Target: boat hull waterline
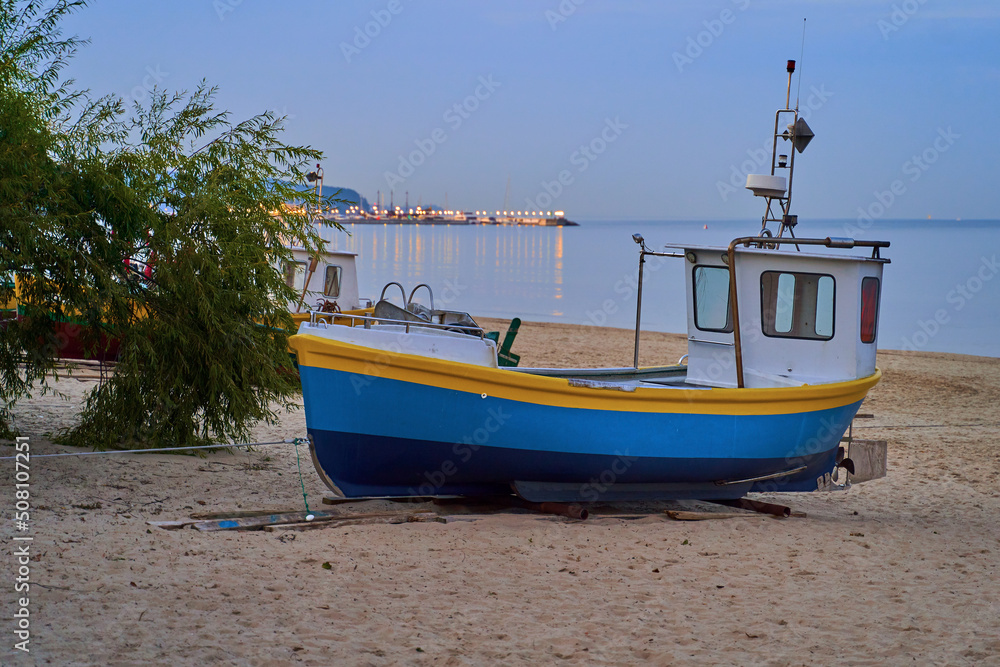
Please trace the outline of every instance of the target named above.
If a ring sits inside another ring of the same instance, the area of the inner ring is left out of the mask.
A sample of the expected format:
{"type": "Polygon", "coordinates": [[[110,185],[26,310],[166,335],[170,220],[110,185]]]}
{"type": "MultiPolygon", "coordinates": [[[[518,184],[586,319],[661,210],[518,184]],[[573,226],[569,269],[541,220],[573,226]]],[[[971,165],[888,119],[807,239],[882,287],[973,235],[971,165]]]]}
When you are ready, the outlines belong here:
{"type": "Polygon", "coordinates": [[[835,468],[840,440],[880,372],[859,380],[820,385],[762,389],[709,389],[685,387],[612,387],[611,383],[576,386],[566,379],[383,351],[301,334],[289,339],[298,356],[311,449],[319,474],[332,489],[347,497],[380,496],[493,495],[510,493],[512,486],[527,499],[579,502],[649,498],[739,498],[749,491],[814,491],[823,477],[835,468]]]}

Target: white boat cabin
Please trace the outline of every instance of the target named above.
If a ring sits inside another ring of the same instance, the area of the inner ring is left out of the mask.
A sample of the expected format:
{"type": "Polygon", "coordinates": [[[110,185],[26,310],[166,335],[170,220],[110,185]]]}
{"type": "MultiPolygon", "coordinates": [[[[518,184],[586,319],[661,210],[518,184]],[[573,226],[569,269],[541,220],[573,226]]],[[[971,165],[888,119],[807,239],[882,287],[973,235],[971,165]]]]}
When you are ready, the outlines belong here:
{"type": "Polygon", "coordinates": [[[356,253],[341,251],[327,251],[319,253],[314,266],[310,253],[300,248],[292,248],[292,261],[283,262],[282,270],[287,284],[301,297],[304,289],[304,298],[298,298],[288,303],[289,312],[306,312],[311,309],[323,310],[332,308],[334,302],[341,311],[355,310],[372,305],[368,299],[362,300],[359,296],[356,263],[356,253]]]}
{"type": "MultiPolygon", "coordinates": [[[[890,260],[878,257],[878,246],[870,256],[843,256],[753,247],[734,241],[730,248],[684,246],[686,269],[687,332],[688,342],[687,383],[711,387],[782,387],[839,382],[867,377],[875,372],[879,303],[883,266],[890,260]],[[730,274],[730,257],[734,264],[734,275],[730,274]]],[[[806,243],[834,248],[849,248],[874,242],[856,242],[850,239],[801,240],[806,243]]]]}

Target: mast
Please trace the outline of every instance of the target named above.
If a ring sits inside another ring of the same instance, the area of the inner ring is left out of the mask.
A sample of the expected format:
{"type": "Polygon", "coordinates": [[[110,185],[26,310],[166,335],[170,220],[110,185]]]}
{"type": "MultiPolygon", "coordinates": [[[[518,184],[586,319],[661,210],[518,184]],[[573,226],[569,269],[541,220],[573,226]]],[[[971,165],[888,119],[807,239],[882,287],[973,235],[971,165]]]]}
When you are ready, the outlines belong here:
{"type": "Polygon", "coordinates": [[[795,157],[796,152],[801,153],[812,139],[814,134],[804,119],[799,117],[798,99],[794,108],[790,107],[790,92],[796,60],[788,60],[786,66],[787,76],[786,101],[785,107],[776,111],[772,141],[772,154],[770,175],[751,174],[747,176],[746,188],[752,191],[754,195],[765,198],[766,203],[760,236],[765,237],[774,236],[768,228],[769,221],[780,224],[776,236],[782,238],[787,230],[789,236],[794,237],[793,229],[797,223],[797,216],[790,213],[795,157]],[[779,154],[779,139],[791,142],[791,150],[786,154],[779,154]],[[787,124],[781,129],[782,121],[787,124]]]}

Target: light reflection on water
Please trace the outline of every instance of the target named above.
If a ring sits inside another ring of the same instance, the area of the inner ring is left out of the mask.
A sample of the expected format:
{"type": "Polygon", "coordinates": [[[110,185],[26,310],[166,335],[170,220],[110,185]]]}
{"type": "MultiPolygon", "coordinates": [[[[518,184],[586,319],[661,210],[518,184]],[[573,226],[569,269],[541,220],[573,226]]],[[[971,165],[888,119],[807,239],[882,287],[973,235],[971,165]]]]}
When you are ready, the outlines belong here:
{"type": "MultiPolygon", "coordinates": [[[[694,222],[638,221],[634,222],[588,222],[578,227],[430,225],[347,225],[348,234],[334,234],[334,249],[357,252],[361,295],[375,297],[388,281],[399,281],[410,291],[420,282],[432,285],[439,302],[448,295],[447,306],[482,316],[634,328],[635,321],[635,281],[639,251],[630,234],[640,232],[651,249],[661,249],[667,243],[726,246],[732,238],[757,232],[759,221],[694,222]]],[[[830,220],[798,225],[798,236],[852,236],[890,241],[893,245],[882,254],[893,261],[886,266],[880,318],[879,346],[896,350],[911,346],[928,350],[1000,356],[1000,276],[988,267],[1000,247],[1000,222],[880,221],[860,235],[849,220],[830,220]],[[961,300],[955,288],[969,283],[978,290],[961,300]],[[935,328],[930,322],[943,311],[945,323],[935,328]],[[988,278],[976,280],[977,272],[988,278]]],[[[646,263],[642,321],[644,329],[683,332],[686,325],[682,260],[668,259],[646,263]]]]}

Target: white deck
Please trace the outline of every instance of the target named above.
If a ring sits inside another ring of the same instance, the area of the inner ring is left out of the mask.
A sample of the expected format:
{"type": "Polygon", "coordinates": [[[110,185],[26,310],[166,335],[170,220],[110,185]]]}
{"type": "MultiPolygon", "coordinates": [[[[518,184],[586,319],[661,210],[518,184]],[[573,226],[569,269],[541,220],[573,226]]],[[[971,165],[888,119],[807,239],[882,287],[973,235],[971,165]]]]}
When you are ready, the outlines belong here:
{"type": "Polygon", "coordinates": [[[381,351],[420,356],[494,368],[498,368],[496,346],[492,340],[466,334],[414,324],[408,327],[394,324],[380,324],[369,327],[316,324],[304,321],[300,326],[298,334],[306,334],[381,351]]]}

